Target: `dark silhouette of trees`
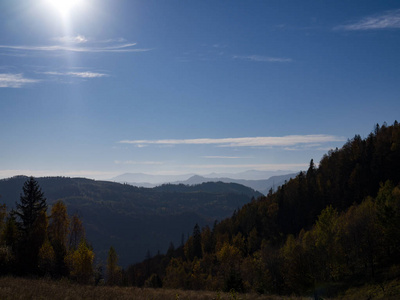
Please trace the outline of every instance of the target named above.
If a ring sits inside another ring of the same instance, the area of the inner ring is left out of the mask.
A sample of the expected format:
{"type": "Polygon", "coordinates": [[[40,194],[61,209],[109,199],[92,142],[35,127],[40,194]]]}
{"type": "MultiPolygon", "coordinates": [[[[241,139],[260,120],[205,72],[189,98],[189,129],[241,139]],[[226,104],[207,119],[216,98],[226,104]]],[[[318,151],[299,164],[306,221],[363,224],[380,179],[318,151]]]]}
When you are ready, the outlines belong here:
{"type": "Polygon", "coordinates": [[[33,177],[29,177],[31,178],[25,182],[23,188],[23,196],[21,193],[20,199],[20,203],[16,203],[16,209],[13,213],[19,220],[17,224],[22,232],[23,231],[25,235],[29,235],[32,231],[35,223],[41,212],[46,212],[47,206],[46,199],[37,182],[33,177]]]}
{"type": "Polygon", "coordinates": [[[37,181],[32,176],[23,184],[23,193],[20,197],[20,203],[16,203],[16,210],[12,212],[12,215],[16,217],[17,223],[16,223],[21,235],[18,245],[17,252],[17,260],[19,264],[19,269],[21,273],[38,273],[38,265],[39,251],[47,235],[47,226],[48,222],[46,213],[47,207],[46,199],[37,181]]]}
{"type": "Polygon", "coordinates": [[[194,227],[193,232],[193,256],[199,258],[199,259],[202,258],[202,248],[201,233],[200,228],[198,224],[197,223],[194,227]]]}
{"type": "Polygon", "coordinates": [[[31,177],[23,184],[23,192],[20,197],[20,202],[16,204],[16,209],[8,214],[4,205],[0,205],[0,263],[1,269],[0,274],[47,276],[55,278],[67,276],[83,283],[91,282],[94,277],[93,267],[94,253],[84,238],[84,229],[81,220],[75,215],[70,222],[65,204],[59,200],[52,206],[50,218],[48,216],[46,198],[35,178],[31,177]]]}

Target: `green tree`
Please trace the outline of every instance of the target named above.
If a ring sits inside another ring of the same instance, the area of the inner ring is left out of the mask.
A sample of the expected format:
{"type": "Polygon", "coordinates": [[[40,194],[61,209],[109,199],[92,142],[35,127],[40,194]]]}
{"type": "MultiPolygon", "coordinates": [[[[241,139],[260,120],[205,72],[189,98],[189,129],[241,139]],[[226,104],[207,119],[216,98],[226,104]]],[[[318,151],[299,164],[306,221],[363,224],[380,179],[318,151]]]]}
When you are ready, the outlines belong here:
{"type": "Polygon", "coordinates": [[[199,258],[199,260],[202,256],[202,245],[200,228],[198,224],[196,224],[193,230],[193,256],[199,258]]]}
{"type": "Polygon", "coordinates": [[[38,259],[39,251],[46,238],[48,222],[46,213],[47,207],[46,199],[37,181],[32,176],[23,184],[23,193],[20,197],[20,203],[16,203],[16,210],[12,212],[12,215],[16,217],[16,222],[21,235],[18,242],[17,253],[17,260],[19,264],[19,271],[22,273],[38,273],[38,259]]]}
{"type": "Polygon", "coordinates": [[[42,192],[40,187],[36,180],[32,176],[24,183],[23,190],[23,196],[21,193],[20,199],[20,203],[16,203],[16,209],[13,213],[20,220],[17,224],[24,233],[25,235],[29,235],[33,228],[34,223],[39,216],[42,211],[46,212],[47,208],[46,198],[44,197],[44,193],[42,192]]]}

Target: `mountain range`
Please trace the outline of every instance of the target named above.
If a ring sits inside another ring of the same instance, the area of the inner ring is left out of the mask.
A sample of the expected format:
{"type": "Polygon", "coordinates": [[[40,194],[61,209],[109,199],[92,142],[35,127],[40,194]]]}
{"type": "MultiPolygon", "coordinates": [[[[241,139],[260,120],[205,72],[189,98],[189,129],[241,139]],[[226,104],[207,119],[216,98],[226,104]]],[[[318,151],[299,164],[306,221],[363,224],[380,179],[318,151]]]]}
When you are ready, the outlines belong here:
{"type": "Polygon", "coordinates": [[[251,170],[239,173],[213,173],[203,176],[192,174],[177,175],[177,176],[152,175],[140,173],[126,173],[115,177],[109,180],[112,181],[122,183],[127,183],[135,186],[152,188],[166,183],[192,185],[208,182],[212,182],[237,183],[251,188],[265,195],[271,189],[275,190],[276,188],[297,175],[298,173],[291,172],[290,174],[284,171],[262,171],[251,170]]]}

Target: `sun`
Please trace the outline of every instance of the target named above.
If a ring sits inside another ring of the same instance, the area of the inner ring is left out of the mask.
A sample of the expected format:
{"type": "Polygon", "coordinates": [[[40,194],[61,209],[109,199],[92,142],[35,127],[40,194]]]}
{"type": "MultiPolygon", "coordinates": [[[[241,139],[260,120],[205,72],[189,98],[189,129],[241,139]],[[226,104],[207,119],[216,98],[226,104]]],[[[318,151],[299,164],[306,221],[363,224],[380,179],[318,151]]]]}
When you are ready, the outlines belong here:
{"type": "Polygon", "coordinates": [[[68,15],[73,8],[79,5],[84,1],[82,0],[47,0],[47,2],[51,5],[63,15],[68,15]]]}

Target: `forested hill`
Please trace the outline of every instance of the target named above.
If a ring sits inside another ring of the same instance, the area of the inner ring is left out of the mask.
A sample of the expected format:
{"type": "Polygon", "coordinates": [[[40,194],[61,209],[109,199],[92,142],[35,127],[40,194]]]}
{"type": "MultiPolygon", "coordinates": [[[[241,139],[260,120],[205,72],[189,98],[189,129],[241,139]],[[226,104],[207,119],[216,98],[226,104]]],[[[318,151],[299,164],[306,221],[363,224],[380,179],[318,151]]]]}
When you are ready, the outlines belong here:
{"type": "MultiPolygon", "coordinates": [[[[57,200],[61,200],[67,205],[70,215],[77,212],[83,220],[87,233],[87,238],[91,242],[98,257],[104,259],[111,244],[116,249],[120,258],[120,263],[124,265],[143,259],[148,251],[155,254],[159,250],[164,253],[171,242],[180,245],[183,233],[186,239],[196,222],[202,225],[212,224],[216,219],[220,220],[231,215],[234,210],[241,207],[253,198],[258,198],[261,194],[249,188],[235,184],[212,183],[190,186],[178,186],[168,185],[151,189],[104,181],[98,181],[82,178],[44,177],[37,180],[50,206],[57,200]]],[[[18,176],[0,181],[0,203],[5,203],[10,210],[19,199],[23,184],[28,178],[24,176],[18,176]]]]}
{"type": "Polygon", "coordinates": [[[154,191],[161,192],[170,192],[191,193],[196,192],[215,193],[224,194],[229,193],[246,195],[251,198],[252,197],[258,197],[263,195],[258,192],[256,192],[252,189],[240,184],[234,183],[226,183],[219,181],[217,182],[206,182],[194,185],[176,184],[164,184],[160,186],[153,188],[154,191]]]}
{"type": "MultiPolygon", "coordinates": [[[[146,282],[146,275],[159,278],[163,286],[173,288],[179,287],[197,289],[251,290],[268,293],[309,294],[318,293],[317,286],[324,284],[326,296],[330,288],[333,293],[350,286],[371,280],[381,282],[384,290],[384,281],[400,277],[400,268],[395,266],[400,262],[400,127],[397,121],[391,126],[377,125],[372,133],[363,140],[358,134],[340,149],[330,151],[321,159],[318,168],[311,159],[309,169],[267,195],[251,202],[213,228],[205,227],[200,231],[196,229],[183,248],[169,251],[167,256],[159,256],[127,269],[133,284],[141,285],[146,282]]],[[[154,282],[147,278],[147,284],[154,282]]]]}

